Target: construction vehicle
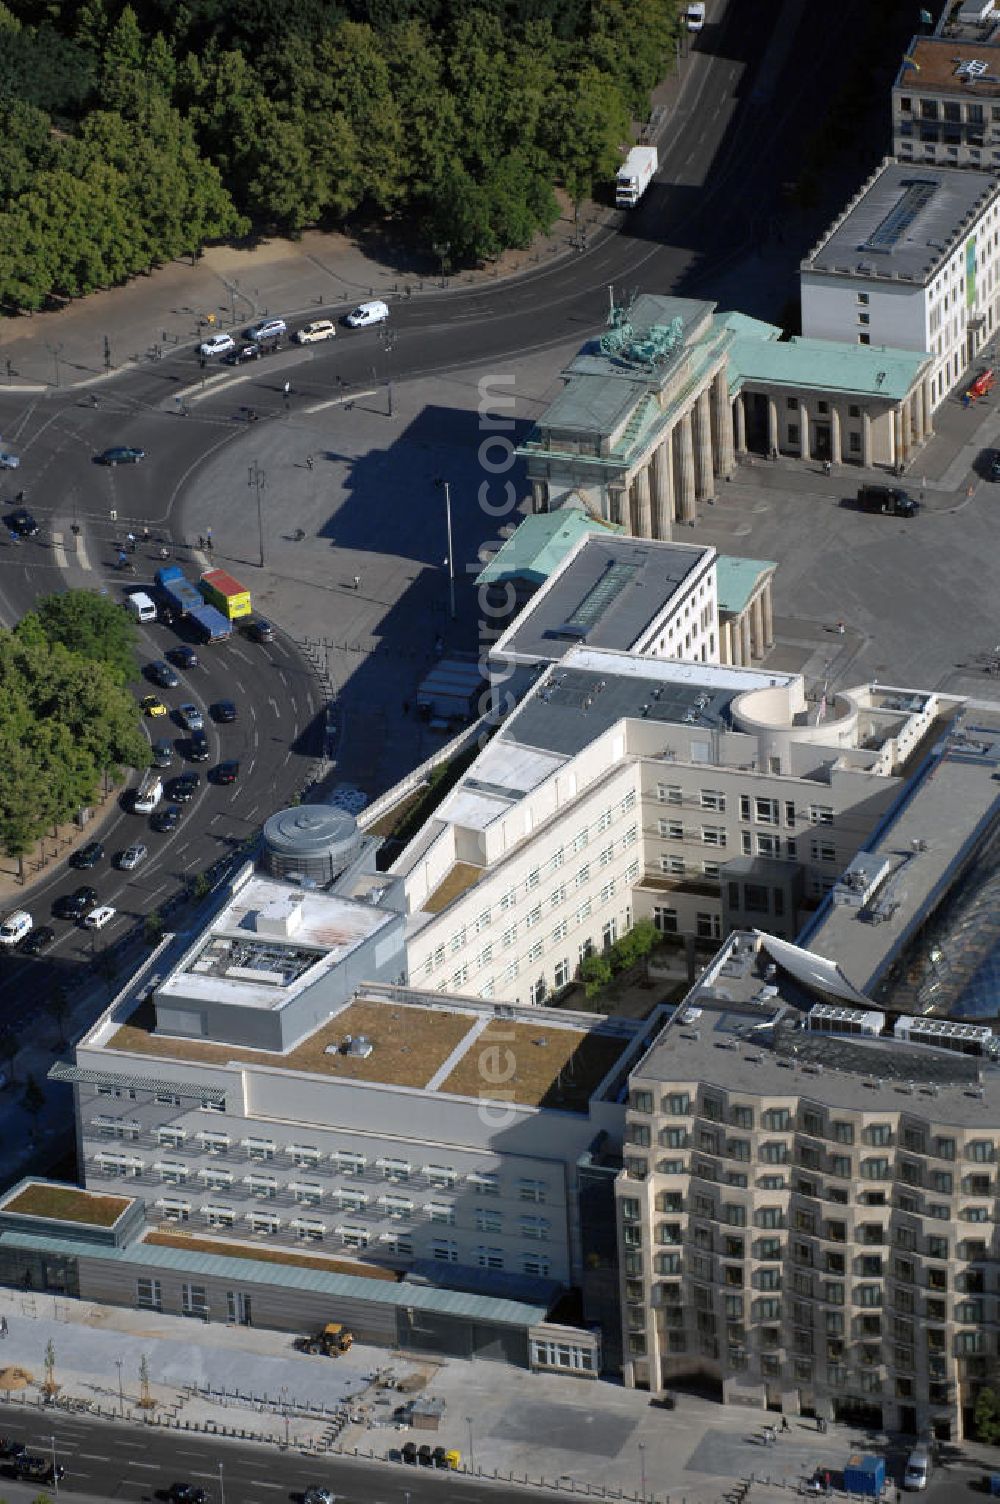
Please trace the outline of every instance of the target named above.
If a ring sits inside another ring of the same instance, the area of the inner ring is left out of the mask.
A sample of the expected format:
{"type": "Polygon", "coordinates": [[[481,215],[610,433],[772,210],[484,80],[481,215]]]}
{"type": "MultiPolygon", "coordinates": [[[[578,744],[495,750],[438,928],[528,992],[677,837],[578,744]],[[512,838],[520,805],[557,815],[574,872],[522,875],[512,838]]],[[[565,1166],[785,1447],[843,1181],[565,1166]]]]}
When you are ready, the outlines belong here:
{"type": "Polygon", "coordinates": [[[350,1351],[354,1340],[353,1333],[345,1328],[341,1323],[328,1323],[321,1331],[314,1336],[298,1339],[295,1346],[303,1353],[333,1357],[350,1351]]]}

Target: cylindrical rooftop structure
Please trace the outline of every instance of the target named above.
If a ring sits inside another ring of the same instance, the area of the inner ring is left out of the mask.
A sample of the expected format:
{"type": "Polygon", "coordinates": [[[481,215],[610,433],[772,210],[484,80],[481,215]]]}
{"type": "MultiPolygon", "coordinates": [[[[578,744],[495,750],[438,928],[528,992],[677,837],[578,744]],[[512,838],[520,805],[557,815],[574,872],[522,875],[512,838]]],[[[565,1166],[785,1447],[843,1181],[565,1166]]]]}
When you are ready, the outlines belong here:
{"type": "Polygon", "coordinates": [[[354,860],[360,848],[360,836],[355,817],[339,807],[327,805],[307,804],[283,809],[270,816],[263,827],[264,845],[262,865],[272,876],[292,879],[298,877],[323,885],[330,883],[354,860]]]}

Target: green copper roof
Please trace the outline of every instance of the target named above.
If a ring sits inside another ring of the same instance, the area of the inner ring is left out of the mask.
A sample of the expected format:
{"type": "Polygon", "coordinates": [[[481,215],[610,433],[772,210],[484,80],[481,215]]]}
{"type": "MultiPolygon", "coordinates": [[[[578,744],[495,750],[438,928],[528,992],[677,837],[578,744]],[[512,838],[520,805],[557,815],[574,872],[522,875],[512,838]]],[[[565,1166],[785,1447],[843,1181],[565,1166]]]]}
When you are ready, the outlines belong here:
{"type": "Polygon", "coordinates": [[[771,561],[719,555],[716,562],[718,609],[738,615],[746,606],[762,576],[777,569],[776,563],[771,561]]]}
{"type": "Polygon", "coordinates": [[[593,532],[619,532],[618,526],[594,519],[590,514],[574,507],[565,507],[555,511],[526,517],[476,578],[476,585],[494,584],[517,577],[543,584],[582,537],[593,532]]]}
{"type": "Polygon", "coordinates": [[[730,347],[728,376],[730,392],[734,394],[746,383],[759,383],[825,392],[881,397],[891,401],[903,400],[912,388],[922,368],[930,359],[928,353],[799,336],[785,342],[745,332],[737,332],[730,347]]]}

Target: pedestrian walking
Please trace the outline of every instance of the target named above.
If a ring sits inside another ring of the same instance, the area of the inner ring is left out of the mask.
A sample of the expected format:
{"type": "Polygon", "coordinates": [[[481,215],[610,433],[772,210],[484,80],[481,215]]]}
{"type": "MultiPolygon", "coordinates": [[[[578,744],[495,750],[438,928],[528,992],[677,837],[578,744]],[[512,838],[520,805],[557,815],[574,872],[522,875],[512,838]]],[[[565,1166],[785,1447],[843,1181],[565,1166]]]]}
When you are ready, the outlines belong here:
{"type": "Polygon", "coordinates": [[[6,1316],[2,1316],[0,1319],[0,1337],[5,1338],[8,1334],[8,1324],[6,1316]]]}
{"type": "Polygon", "coordinates": [[[149,543],[151,536],[149,525],[144,525],[142,532],[142,539],[144,543],[149,543]]]}
{"type": "Polygon", "coordinates": [[[205,546],[205,540],[203,535],[199,535],[198,540],[198,544],[199,550],[204,550],[205,546]]]}
{"type": "Polygon", "coordinates": [[[305,461],[307,469],[312,473],[314,466],[314,458],[311,454],[306,457],[306,461],[305,461]]]}
{"type": "Polygon", "coordinates": [[[213,539],[212,528],[210,527],[206,529],[205,542],[205,547],[207,551],[211,552],[213,548],[213,539]]]}
{"type": "Polygon", "coordinates": [[[846,630],[845,624],[843,620],[838,620],[836,627],[838,635],[844,635],[846,630]]]}
{"type": "Polygon", "coordinates": [[[353,576],[353,586],[356,592],[360,589],[361,577],[358,575],[353,576]]]}
{"type": "Polygon", "coordinates": [[[283,393],[286,399],[290,396],[291,387],[290,380],[286,379],[283,386],[283,393]]]}
{"type": "Polygon", "coordinates": [[[129,552],[134,554],[136,550],[137,542],[136,536],[131,531],[127,534],[127,538],[126,540],[129,552]]]}
{"type": "Polygon", "coordinates": [[[784,1434],[790,1430],[789,1423],[787,1417],[783,1415],[781,1423],[781,1430],[784,1434]]]}
{"type": "Polygon", "coordinates": [[[824,475],[829,478],[832,473],[832,461],[828,459],[823,462],[823,467],[824,475]]]}

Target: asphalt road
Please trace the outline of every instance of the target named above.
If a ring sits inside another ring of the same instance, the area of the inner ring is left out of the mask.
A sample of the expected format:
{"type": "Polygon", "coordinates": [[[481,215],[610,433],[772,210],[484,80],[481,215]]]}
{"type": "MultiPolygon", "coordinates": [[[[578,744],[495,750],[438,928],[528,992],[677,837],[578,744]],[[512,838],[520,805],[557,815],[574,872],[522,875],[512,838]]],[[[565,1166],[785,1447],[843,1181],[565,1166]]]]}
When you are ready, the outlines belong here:
{"type": "MultiPolygon", "coordinates": [[[[837,46],[846,49],[864,9],[863,0],[850,0],[833,10],[789,0],[762,27],[760,8],[736,3],[709,6],[710,22],[692,58],[681,102],[661,142],[659,178],[617,233],[606,234],[572,259],[500,285],[397,302],[388,329],[342,330],[327,344],[288,348],[244,368],[200,368],[194,347],[118,375],[102,386],[96,407],[88,392],[0,393],[0,432],[15,440],[23,468],[0,478],[0,500],[10,505],[21,487],[43,530],[40,541],[0,542],[0,620],[15,622],[40,593],[103,581],[115,593],[151,575],[158,561],[139,552],[136,579],[113,572],[117,543],[129,528],[176,542],[199,534],[197,477],[207,460],[245,433],[245,409],[257,409],[264,454],[267,427],[288,413],[339,401],[353,390],[496,359],[500,371],[528,352],[586,337],[603,323],[612,286],[618,299],[640,289],[707,295],[717,277],[749,254],[783,211],[781,183],[797,174],[801,144],[836,87],[836,70],[815,70],[814,57],[837,46]],[[113,469],[93,463],[93,455],[110,444],[144,447],[148,460],[113,469]]],[[[158,906],[185,875],[208,864],[252,831],[260,818],[302,786],[318,746],[318,686],[288,641],[267,649],[237,641],[204,651],[202,667],[190,676],[191,697],[201,704],[233,694],[241,700],[241,722],[210,732],[214,749],[241,758],[244,776],[234,790],[204,789],[175,836],[149,836],[135,816],[119,815],[104,839],[110,852],[140,837],[154,854],[134,875],[69,873],[61,862],[29,900],[37,922],[46,922],[56,896],[92,879],[100,897],[123,911],[99,942],[111,945],[139,916],[158,906]]],[[[58,962],[84,960],[91,947],[82,932],[60,923],[60,937],[45,962],[12,962],[0,984],[31,1006],[49,989],[58,962]]],[[[163,628],[147,634],[151,657],[167,644],[163,628]]]]}
{"type": "Polygon", "coordinates": [[[148,1430],[50,1413],[25,1415],[24,1409],[0,1407],[3,1435],[51,1457],[54,1437],[56,1458],[67,1472],[58,1492],[80,1494],[106,1500],[146,1501],[161,1498],[174,1482],[188,1482],[205,1489],[213,1504],[276,1504],[280,1500],[300,1499],[307,1486],[328,1486],[344,1504],[415,1504],[446,1498],[450,1504],[475,1504],[484,1500],[504,1504],[523,1504],[538,1492],[417,1467],[333,1458],[319,1463],[267,1447],[204,1440],[184,1433],[148,1430]]]}

